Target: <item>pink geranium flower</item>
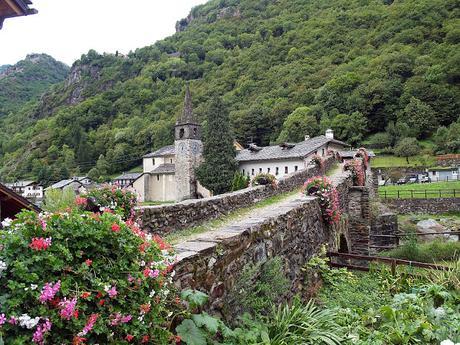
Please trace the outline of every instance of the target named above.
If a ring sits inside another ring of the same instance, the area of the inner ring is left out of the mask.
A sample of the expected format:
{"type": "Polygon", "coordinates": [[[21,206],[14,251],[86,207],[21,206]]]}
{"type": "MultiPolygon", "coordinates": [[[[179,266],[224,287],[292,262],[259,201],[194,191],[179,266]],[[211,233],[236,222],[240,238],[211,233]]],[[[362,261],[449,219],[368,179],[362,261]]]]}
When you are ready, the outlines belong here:
{"type": "Polygon", "coordinates": [[[77,301],[76,297],[68,301],[65,297],[63,301],[59,303],[59,307],[61,308],[60,314],[61,318],[68,320],[69,320],[76,314],[74,314],[77,301]]]}
{"type": "Polygon", "coordinates": [[[47,238],[41,238],[43,237],[38,238],[34,237],[29,245],[29,246],[31,249],[39,251],[44,250],[45,250],[51,245],[52,239],[51,237],[47,238]]]}
{"type": "Polygon", "coordinates": [[[53,299],[57,292],[59,291],[61,284],[60,279],[58,282],[53,285],[52,283],[46,283],[42,290],[41,294],[39,298],[40,302],[43,303],[53,299]]]}

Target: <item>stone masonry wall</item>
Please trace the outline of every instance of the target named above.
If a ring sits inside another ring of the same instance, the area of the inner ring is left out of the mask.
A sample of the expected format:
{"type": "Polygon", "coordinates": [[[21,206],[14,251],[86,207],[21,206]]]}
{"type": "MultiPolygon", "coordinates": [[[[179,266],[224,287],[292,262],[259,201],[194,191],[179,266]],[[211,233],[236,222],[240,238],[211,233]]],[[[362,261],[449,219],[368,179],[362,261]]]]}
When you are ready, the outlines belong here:
{"type": "MultiPolygon", "coordinates": [[[[182,229],[198,225],[208,220],[217,218],[239,208],[247,207],[259,201],[274,195],[288,191],[294,190],[302,185],[304,181],[310,177],[321,174],[319,168],[315,166],[308,166],[307,169],[292,173],[280,179],[277,188],[270,186],[261,186],[251,187],[238,191],[215,196],[208,198],[184,201],[176,204],[159,206],[146,206],[138,208],[138,212],[144,229],[152,233],[163,236],[182,229]]],[[[325,160],[326,171],[330,169],[335,162],[334,158],[330,157],[325,160]]]]}
{"type": "Polygon", "coordinates": [[[396,237],[386,237],[396,235],[398,232],[398,223],[397,214],[391,211],[387,206],[380,203],[374,203],[374,206],[372,210],[371,220],[370,243],[369,247],[371,255],[384,250],[393,248],[399,246],[399,239],[396,237]]]}
{"type": "Polygon", "coordinates": [[[440,198],[418,199],[389,199],[381,200],[391,209],[400,214],[417,213],[440,214],[450,212],[460,212],[460,198],[440,198]]]}
{"type": "Polygon", "coordinates": [[[370,222],[370,212],[369,187],[361,187],[355,186],[350,188],[348,195],[348,205],[349,227],[348,232],[349,240],[348,247],[352,253],[367,255],[369,254],[369,244],[370,222]]]}
{"type": "MultiPolygon", "coordinates": [[[[270,258],[278,256],[282,259],[289,279],[292,283],[290,293],[300,292],[304,288],[302,268],[314,254],[318,253],[323,244],[330,244],[333,250],[339,233],[347,230],[336,227],[332,228],[325,225],[323,221],[319,204],[316,197],[299,196],[298,198],[286,201],[271,210],[269,214],[261,214],[215,231],[205,233],[183,243],[174,246],[178,254],[178,261],[175,266],[175,283],[179,289],[190,288],[197,289],[210,294],[210,311],[230,318],[236,311],[226,309],[227,302],[238,278],[246,265],[251,264],[263,263],[270,258]]],[[[334,183],[341,192],[347,193],[352,183],[348,174],[343,174],[339,177],[334,179],[334,183]]]]}

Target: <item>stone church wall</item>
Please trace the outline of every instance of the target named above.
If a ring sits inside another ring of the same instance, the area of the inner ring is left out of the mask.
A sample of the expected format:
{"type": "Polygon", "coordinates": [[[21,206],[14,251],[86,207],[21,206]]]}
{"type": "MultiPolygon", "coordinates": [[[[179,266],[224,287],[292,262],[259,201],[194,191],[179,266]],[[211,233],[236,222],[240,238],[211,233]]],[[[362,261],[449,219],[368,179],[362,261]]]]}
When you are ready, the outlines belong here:
{"type": "MultiPolygon", "coordinates": [[[[262,186],[250,187],[243,190],[202,199],[187,200],[176,204],[159,206],[146,206],[138,208],[138,213],[144,229],[151,233],[163,236],[182,229],[198,225],[208,220],[214,219],[227,214],[237,209],[249,206],[261,200],[277,194],[293,190],[301,186],[307,178],[320,174],[319,168],[315,166],[309,166],[307,169],[292,173],[280,179],[277,188],[270,186],[262,186]]],[[[325,162],[326,171],[334,165],[335,161],[332,157],[328,157],[325,162]]]]}

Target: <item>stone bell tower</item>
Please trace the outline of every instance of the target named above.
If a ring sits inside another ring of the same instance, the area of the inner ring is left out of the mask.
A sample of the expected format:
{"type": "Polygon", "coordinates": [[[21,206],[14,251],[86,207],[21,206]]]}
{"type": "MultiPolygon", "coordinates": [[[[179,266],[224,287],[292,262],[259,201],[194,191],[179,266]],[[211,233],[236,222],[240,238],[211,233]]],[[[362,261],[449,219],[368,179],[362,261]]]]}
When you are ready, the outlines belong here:
{"type": "Polygon", "coordinates": [[[183,112],[177,121],[175,127],[175,173],[176,195],[176,201],[184,201],[182,200],[197,198],[197,181],[195,175],[195,169],[202,163],[203,145],[201,139],[201,127],[196,120],[193,113],[191,95],[189,87],[187,84],[183,112]]]}

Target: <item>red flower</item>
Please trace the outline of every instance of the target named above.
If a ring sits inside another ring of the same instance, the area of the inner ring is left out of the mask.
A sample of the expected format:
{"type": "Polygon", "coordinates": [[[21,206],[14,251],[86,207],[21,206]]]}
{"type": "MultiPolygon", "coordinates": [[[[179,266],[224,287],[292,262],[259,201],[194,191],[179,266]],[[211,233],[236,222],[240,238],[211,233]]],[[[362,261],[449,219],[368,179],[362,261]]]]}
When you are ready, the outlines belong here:
{"type": "Polygon", "coordinates": [[[51,244],[51,237],[44,239],[46,238],[33,238],[29,246],[31,249],[39,251],[44,250],[46,250],[51,244]]]}
{"type": "Polygon", "coordinates": [[[142,304],[140,307],[141,312],[145,314],[149,312],[151,307],[150,304],[142,304]]]}
{"type": "Polygon", "coordinates": [[[99,305],[102,306],[104,305],[105,301],[104,299],[103,299],[99,301],[99,305]]]}
{"type": "Polygon", "coordinates": [[[78,319],[79,314],[78,310],[75,310],[73,314],[73,317],[76,319],[78,319]]]}
{"type": "Polygon", "coordinates": [[[160,249],[161,250],[170,249],[171,247],[170,245],[165,242],[164,241],[160,236],[154,234],[153,239],[158,245],[160,249]]]}
{"type": "Polygon", "coordinates": [[[76,200],[76,204],[80,206],[86,206],[87,204],[87,199],[82,197],[77,197],[76,200]]]}
{"type": "Polygon", "coordinates": [[[112,223],[111,230],[114,232],[119,232],[120,230],[120,226],[118,224],[114,223],[113,225],[112,223]]]}
{"type": "Polygon", "coordinates": [[[131,342],[134,338],[135,337],[129,334],[124,338],[129,342],[131,342]]]}
{"type": "Polygon", "coordinates": [[[101,298],[103,295],[103,293],[99,291],[97,295],[96,296],[97,298],[101,298]]]}
{"type": "Polygon", "coordinates": [[[150,337],[147,335],[146,335],[142,337],[141,343],[146,343],[149,341],[150,337]]]}
{"type": "Polygon", "coordinates": [[[89,292],[84,292],[81,294],[81,298],[85,299],[89,297],[90,295],[91,297],[91,293],[89,292]]]}
{"type": "Polygon", "coordinates": [[[93,261],[89,259],[88,259],[86,260],[85,261],[85,262],[88,267],[91,266],[93,261]]]}
{"type": "Polygon", "coordinates": [[[177,345],[178,344],[181,342],[181,337],[178,335],[176,335],[174,339],[177,345]]]}
{"type": "Polygon", "coordinates": [[[72,344],[75,345],[85,345],[86,339],[87,338],[76,336],[73,339],[73,340],[72,344]]]}
{"type": "Polygon", "coordinates": [[[60,302],[60,298],[58,297],[56,297],[50,301],[49,300],[49,304],[53,307],[57,307],[60,302]]]}

